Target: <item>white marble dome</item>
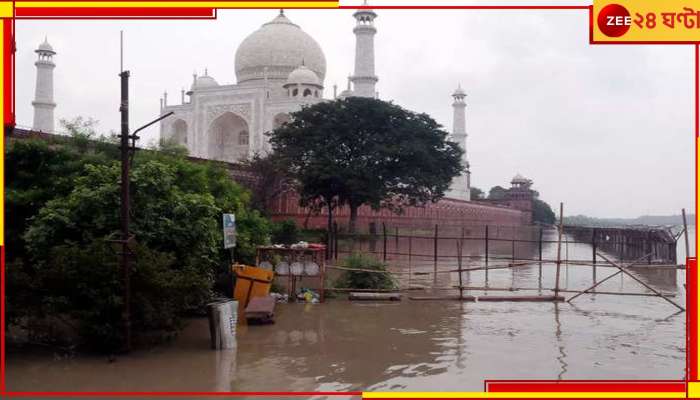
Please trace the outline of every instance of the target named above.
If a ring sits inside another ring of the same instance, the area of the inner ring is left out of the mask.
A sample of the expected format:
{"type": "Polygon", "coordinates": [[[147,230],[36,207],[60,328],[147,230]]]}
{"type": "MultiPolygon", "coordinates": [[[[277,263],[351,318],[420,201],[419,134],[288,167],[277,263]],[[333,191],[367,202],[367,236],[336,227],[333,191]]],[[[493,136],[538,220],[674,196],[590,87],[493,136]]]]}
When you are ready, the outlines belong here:
{"type": "Polygon", "coordinates": [[[322,84],[326,71],[326,62],[324,54],[318,43],[298,26],[291,21],[281,12],[278,16],[247,37],[238,48],[235,57],[235,70],[238,83],[264,78],[284,80],[302,63],[316,74],[322,84]]]}
{"type": "Polygon", "coordinates": [[[191,90],[213,87],[219,86],[216,80],[212,77],[207,74],[205,74],[205,75],[197,77],[195,81],[192,85],[191,90]]]}
{"type": "Polygon", "coordinates": [[[296,84],[304,84],[317,86],[321,87],[320,79],[318,78],[317,74],[304,65],[301,65],[291,72],[288,77],[285,85],[296,84]]]}

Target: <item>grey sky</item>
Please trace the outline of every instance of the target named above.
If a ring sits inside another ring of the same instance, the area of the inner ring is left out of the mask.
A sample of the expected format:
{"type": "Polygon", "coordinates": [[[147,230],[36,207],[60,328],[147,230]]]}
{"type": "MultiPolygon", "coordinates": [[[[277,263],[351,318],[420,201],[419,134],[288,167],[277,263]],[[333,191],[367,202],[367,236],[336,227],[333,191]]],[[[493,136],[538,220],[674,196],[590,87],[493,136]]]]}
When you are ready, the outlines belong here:
{"type": "MultiPolygon", "coordinates": [[[[472,167],[472,185],[486,190],[495,185],[505,186],[517,172],[532,179],[542,198],[554,206],[563,200],[567,214],[585,214],[598,217],[632,217],[645,214],[670,214],[693,208],[694,193],[693,80],[693,48],[689,46],[592,46],[588,44],[588,11],[377,10],[376,63],[379,96],[415,111],[427,112],[451,131],[451,94],[459,82],[467,93],[468,156],[472,167]]],[[[159,115],[158,100],[167,88],[170,104],[180,102],[180,88],[188,89],[195,69],[201,74],[206,66],[218,83],[235,83],[234,56],[238,44],[249,34],[276,15],[276,10],[220,10],[216,21],[17,21],[16,102],[18,125],[31,125],[35,72],[33,51],[47,34],[57,53],[55,77],[56,118],[71,118],[79,115],[99,119],[101,131],[119,130],[119,30],[125,30],[125,67],[131,70],[131,126],[135,128],[159,115]]],[[[330,98],[334,82],[342,90],[353,67],[354,43],[352,10],[287,10],[285,14],[320,43],[328,63],[324,94],[330,98]]],[[[143,134],[146,143],[157,137],[157,127],[143,134]]]]}

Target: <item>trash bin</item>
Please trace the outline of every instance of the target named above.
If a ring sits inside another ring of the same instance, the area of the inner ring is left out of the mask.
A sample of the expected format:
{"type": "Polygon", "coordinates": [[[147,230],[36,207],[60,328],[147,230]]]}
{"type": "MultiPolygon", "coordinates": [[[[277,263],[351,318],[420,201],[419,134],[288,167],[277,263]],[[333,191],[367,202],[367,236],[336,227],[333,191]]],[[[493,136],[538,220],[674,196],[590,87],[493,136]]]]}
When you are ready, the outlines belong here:
{"type": "Polygon", "coordinates": [[[238,312],[238,302],[234,300],[221,300],[207,304],[207,312],[209,319],[211,346],[214,349],[231,349],[236,347],[236,339],[235,337],[238,312]]]}
{"type": "Polygon", "coordinates": [[[273,278],[274,274],[272,271],[256,267],[244,265],[235,265],[234,270],[236,281],[233,297],[241,304],[243,309],[247,307],[251,298],[268,296],[273,278]]]}

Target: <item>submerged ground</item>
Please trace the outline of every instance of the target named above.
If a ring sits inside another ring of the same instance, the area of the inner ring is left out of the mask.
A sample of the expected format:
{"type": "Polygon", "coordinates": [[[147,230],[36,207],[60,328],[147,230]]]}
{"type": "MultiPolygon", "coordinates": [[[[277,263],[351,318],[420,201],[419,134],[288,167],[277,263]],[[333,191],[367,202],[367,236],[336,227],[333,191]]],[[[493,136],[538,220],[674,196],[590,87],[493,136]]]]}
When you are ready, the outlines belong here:
{"type": "MultiPolygon", "coordinates": [[[[472,303],[453,301],[410,301],[409,296],[427,294],[423,291],[405,292],[403,302],[383,303],[350,303],[340,296],[323,304],[279,304],[275,325],[238,327],[236,349],[231,351],[210,351],[207,319],[192,319],[174,343],[120,357],[110,363],[106,357],[82,356],[67,358],[45,354],[10,352],[7,359],[7,385],[9,391],[451,391],[482,391],[484,379],[683,379],[685,366],[685,314],[658,297],[585,295],[570,303],[472,303]]],[[[492,288],[516,287],[536,289],[516,292],[473,290],[466,294],[552,294],[546,289],[554,287],[555,264],[543,263],[488,271],[488,285],[492,288]]],[[[642,267],[634,269],[635,276],[672,297],[675,302],[685,305],[685,270],[642,267]]],[[[581,290],[593,284],[592,267],[562,264],[560,286],[568,290],[581,290]]],[[[443,273],[435,283],[430,275],[416,275],[409,282],[404,274],[400,285],[448,287],[458,283],[458,273],[443,273]]],[[[620,275],[599,286],[600,291],[636,293],[651,293],[633,279],[620,275]]],[[[568,244],[562,250],[563,259],[590,259],[591,247],[584,244],[568,244]]],[[[473,271],[462,275],[465,286],[485,286],[485,271],[473,271]]],[[[414,260],[412,271],[432,271],[433,261],[414,260]]],[[[599,266],[596,271],[598,281],[618,270],[599,266]]],[[[406,260],[388,260],[393,270],[406,271],[406,260]]],[[[556,246],[550,243],[544,249],[544,259],[556,258],[556,246]]],[[[510,242],[493,255],[509,258],[510,242]]],[[[467,247],[465,255],[484,254],[478,246],[467,247]]],[[[455,269],[455,262],[440,261],[440,269],[455,269]]],[[[527,257],[534,257],[536,246],[519,251],[527,257]]],[[[549,231],[545,238],[555,237],[549,231]]],[[[568,299],[574,293],[563,293],[568,299]]],[[[494,260],[491,265],[505,262],[494,260]]]]}
{"type": "MultiPolygon", "coordinates": [[[[110,363],[103,357],[82,357],[61,359],[44,355],[10,354],[7,363],[8,390],[157,391],[343,391],[357,390],[482,391],[484,379],[683,379],[685,362],[685,315],[659,298],[649,297],[595,295],[581,297],[573,303],[465,303],[454,301],[403,301],[399,303],[351,303],[338,298],[323,304],[283,304],[278,307],[276,324],[265,326],[239,326],[237,350],[225,352],[209,350],[207,319],[191,320],[186,329],[174,343],[148,351],[137,352],[110,363]]],[[[510,270],[490,271],[490,282],[495,287],[515,283],[519,286],[538,287],[538,265],[510,270]]],[[[677,294],[675,300],[683,304],[685,299],[683,286],[685,271],[679,271],[677,281],[669,278],[669,273],[640,271],[639,276],[663,291],[677,294]]],[[[570,266],[562,269],[563,287],[582,288],[590,283],[590,268],[570,266]]],[[[642,292],[642,287],[629,278],[615,277],[599,290],[642,292]]],[[[544,266],[544,287],[551,286],[553,267],[544,266]]],[[[615,270],[599,267],[598,277],[606,276],[615,270]]],[[[480,278],[473,272],[473,283],[480,278]]]]}

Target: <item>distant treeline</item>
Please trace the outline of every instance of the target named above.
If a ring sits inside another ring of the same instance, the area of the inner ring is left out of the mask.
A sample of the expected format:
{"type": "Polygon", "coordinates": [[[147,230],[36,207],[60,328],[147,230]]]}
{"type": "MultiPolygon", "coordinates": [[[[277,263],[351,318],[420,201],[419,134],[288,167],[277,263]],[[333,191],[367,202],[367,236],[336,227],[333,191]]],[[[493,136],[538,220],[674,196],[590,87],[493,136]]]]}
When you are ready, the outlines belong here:
{"type": "MultiPolygon", "coordinates": [[[[584,226],[609,226],[632,225],[649,225],[653,226],[660,225],[681,225],[683,220],[681,215],[657,216],[653,216],[647,215],[634,218],[595,218],[582,215],[575,215],[577,216],[565,217],[564,220],[565,224],[584,226]]],[[[695,225],[695,214],[686,214],[686,217],[688,225],[695,225]]]]}

